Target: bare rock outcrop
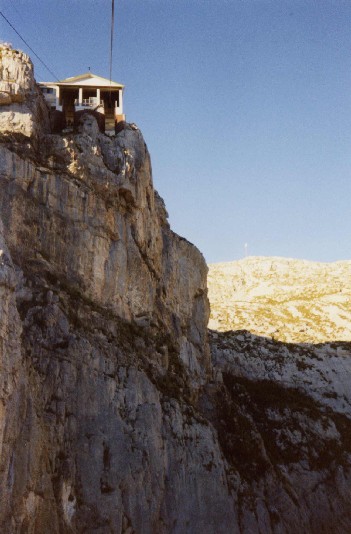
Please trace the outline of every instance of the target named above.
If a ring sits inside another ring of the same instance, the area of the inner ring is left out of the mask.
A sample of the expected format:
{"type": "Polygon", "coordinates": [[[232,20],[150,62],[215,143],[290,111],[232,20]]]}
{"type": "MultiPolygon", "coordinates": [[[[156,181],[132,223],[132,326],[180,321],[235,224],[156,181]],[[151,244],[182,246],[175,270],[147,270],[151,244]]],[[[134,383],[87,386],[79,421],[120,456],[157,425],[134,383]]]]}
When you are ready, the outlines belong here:
{"type": "Polygon", "coordinates": [[[79,534],[176,534],[329,533],[346,534],[351,521],[350,496],[350,450],[351,420],[349,391],[339,374],[348,371],[348,346],[316,347],[292,347],[257,339],[246,333],[210,334],[212,357],[209,348],[207,326],[209,311],[206,281],[207,269],[203,257],[193,245],[170,230],[163,201],[153,189],[150,158],[139,128],[126,124],[114,138],[102,135],[93,116],[82,115],[78,132],[60,136],[49,133],[48,109],[34,81],[31,65],[26,56],[15,55],[6,60],[10,72],[18,72],[18,94],[26,95],[21,102],[15,99],[0,108],[0,296],[0,532],[6,534],[79,534]],[[323,373],[323,391],[318,389],[317,373],[323,373]],[[305,381],[304,366],[308,369],[307,380],[313,383],[310,389],[305,381]]]}
{"type": "Polygon", "coordinates": [[[211,332],[212,357],[218,380],[223,385],[217,389],[217,403],[212,400],[216,398],[211,391],[212,403],[207,402],[207,413],[216,428],[226,458],[233,470],[233,484],[238,494],[239,532],[347,533],[351,523],[351,452],[350,367],[351,343],[307,344],[288,344],[257,336],[245,331],[233,332],[211,332]]]}
{"type": "Polygon", "coordinates": [[[284,342],[295,342],[320,343],[330,341],[350,341],[351,334],[351,261],[342,261],[326,263],[275,257],[249,257],[238,261],[214,264],[209,266],[208,284],[211,307],[210,328],[222,331],[240,329],[246,329],[258,335],[267,335],[284,342]]]}
{"type": "Polygon", "coordinates": [[[49,132],[49,119],[44,99],[40,98],[39,89],[35,82],[33,74],[33,66],[29,56],[18,50],[13,49],[11,45],[5,44],[0,44],[0,133],[7,132],[32,137],[32,143],[36,139],[40,132],[49,132]]]}

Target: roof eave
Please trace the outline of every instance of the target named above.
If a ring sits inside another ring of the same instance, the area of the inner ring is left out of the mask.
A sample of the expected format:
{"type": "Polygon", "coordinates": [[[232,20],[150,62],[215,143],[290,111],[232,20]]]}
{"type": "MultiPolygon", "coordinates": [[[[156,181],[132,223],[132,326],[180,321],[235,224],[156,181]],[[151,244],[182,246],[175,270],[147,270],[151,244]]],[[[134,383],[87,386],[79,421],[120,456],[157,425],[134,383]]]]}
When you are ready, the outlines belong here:
{"type": "MultiPolygon", "coordinates": [[[[49,86],[63,86],[67,87],[78,88],[79,86],[78,84],[74,84],[67,82],[38,82],[38,85],[49,86]]],[[[109,88],[115,89],[124,88],[125,86],[124,84],[120,84],[116,82],[111,83],[113,84],[100,85],[96,84],[97,85],[88,85],[85,87],[98,87],[106,89],[111,89],[109,88]]],[[[84,87],[84,84],[81,85],[84,87]]]]}

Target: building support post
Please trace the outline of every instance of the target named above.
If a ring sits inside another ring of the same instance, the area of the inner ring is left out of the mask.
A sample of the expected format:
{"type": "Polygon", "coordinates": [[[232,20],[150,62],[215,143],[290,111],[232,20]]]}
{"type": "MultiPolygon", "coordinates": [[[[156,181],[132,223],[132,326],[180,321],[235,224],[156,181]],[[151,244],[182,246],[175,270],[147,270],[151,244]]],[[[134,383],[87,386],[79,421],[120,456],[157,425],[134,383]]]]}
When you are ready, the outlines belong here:
{"type": "Polygon", "coordinates": [[[101,100],[100,93],[100,88],[98,88],[97,87],[96,92],[97,105],[100,105],[100,98],[101,100]]]}
{"type": "Polygon", "coordinates": [[[60,87],[58,86],[55,87],[56,97],[56,108],[57,110],[60,104],[60,87]]]}
{"type": "Polygon", "coordinates": [[[78,105],[82,105],[83,101],[83,88],[79,88],[79,94],[78,101],[78,105]]]}
{"type": "Polygon", "coordinates": [[[121,88],[119,91],[119,114],[123,114],[123,91],[121,88]]]}

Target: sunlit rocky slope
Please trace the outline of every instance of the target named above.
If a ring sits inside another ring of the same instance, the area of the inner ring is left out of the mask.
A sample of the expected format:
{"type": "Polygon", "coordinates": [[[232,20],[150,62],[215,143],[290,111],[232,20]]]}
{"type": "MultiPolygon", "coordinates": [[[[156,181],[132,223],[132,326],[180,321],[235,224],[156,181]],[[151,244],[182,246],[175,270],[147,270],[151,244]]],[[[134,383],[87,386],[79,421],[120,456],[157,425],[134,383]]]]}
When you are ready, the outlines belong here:
{"type": "Polygon", "coordinates": [[[278,340],[289,342],[304,342],[347,341],[351,340],[351,261],[343,261],[332,263],[321,263],[290,259],[270,257],[250,257],[234,262],[213,264],[209,266],[208,282],[211,311],[209,327],[220,331],[246,329],[257,335],[273,337],[278,340]]]}

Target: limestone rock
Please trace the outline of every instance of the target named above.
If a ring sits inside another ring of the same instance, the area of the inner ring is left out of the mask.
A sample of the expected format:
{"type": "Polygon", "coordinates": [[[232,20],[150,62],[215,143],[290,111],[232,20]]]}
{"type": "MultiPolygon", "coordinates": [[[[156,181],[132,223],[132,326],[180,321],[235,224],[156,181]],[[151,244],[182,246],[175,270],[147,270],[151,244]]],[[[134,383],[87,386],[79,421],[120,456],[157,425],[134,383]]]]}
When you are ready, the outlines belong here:
{"type": "Polygon", "coordinates": [[[44,98],[35,82],[33,70],[33,65],[29,57],[21,51],[15,50],[9,45],[5,44],[0,44],[0,132],[10,132],[13,134],[20,134],[29,137],[37,138],[43,132],[48,133],[50,128],[49,123],[49,114],[44,98]]]}
{"type": "Polygon", "coordinates": [[[310,344],[288,344],[256,336],[246,331],[211,333],[212,356],[217,383],[204,399],[204,407],[216,428],[226,459],[232,467],[234,487],[239,499],[240,532],[332,532],[347,533],[351,519],[349,500],[351,496],[351,457],[350,369],[349,362],[351,351],[350,343],[310,344]],[[217,402],[213,394],[217,389],[217,402]]]}
{"type": "Polygon", "coordinates": [[[246,329],[258,335],[273,337],[278,340],[289,342],[308,342],[347,341],[351,340],[351,261],[342,261],[331,263],[322,263],[282,258],[258,257],[251,257],[235,262],[222,263],[210,265],[208,281],[211,306],[210,328],[222,331],[231,330],[246,329]]]}
{"type": "MultiPolygon", "coordinates": [[[[140,132],[134,128],[126,128],[113,140],[89,126],[89,131],[84,127],[81,133],[65,138],[51,135],[41,141],[43,158],[40,164],[31,160],[31,154],[24,160],[22,156],[23,147],[15,143],[3,145],[0,154],[1,191],[0,204],[8,241],[21,267],[25,264],[36,274],[47,270],[58,283],[77,292],[125,320],[131,321],[146,315],[155,327],[164,328],[183,346],[182,332],[190,343],[186,349],[196,359],[204,363],[204,367],[197,366],[200,375],[205,376],[209,361],[205,329],[208,317],[206,282],[207,268],[201,255],[194,246],[174,234],[159,219],[159,207],[156,203],[151,177],[149,154],[140,132]]],[[[89,116],[89,122],[97,123],[93,117],[89,116]]]]}

